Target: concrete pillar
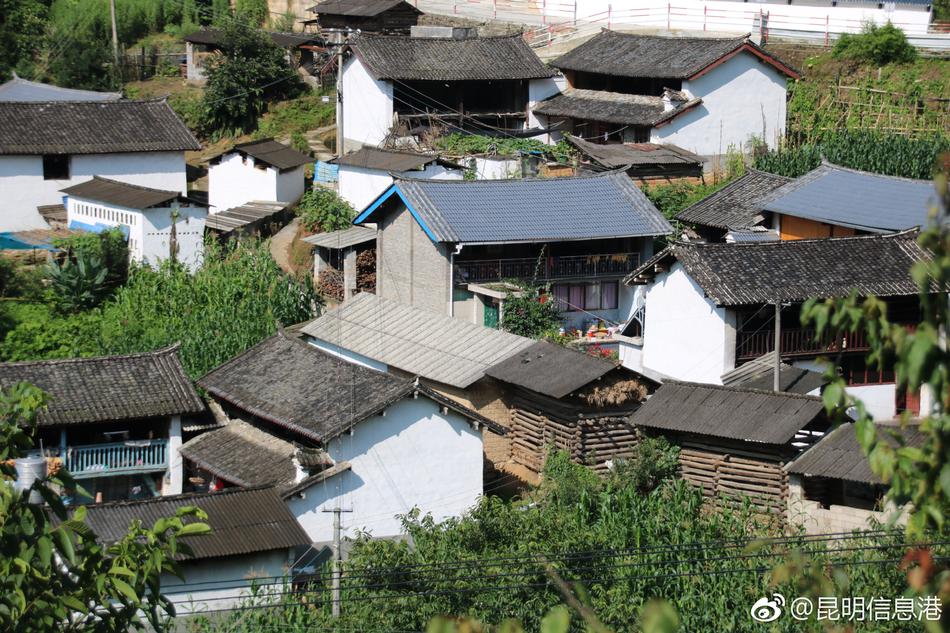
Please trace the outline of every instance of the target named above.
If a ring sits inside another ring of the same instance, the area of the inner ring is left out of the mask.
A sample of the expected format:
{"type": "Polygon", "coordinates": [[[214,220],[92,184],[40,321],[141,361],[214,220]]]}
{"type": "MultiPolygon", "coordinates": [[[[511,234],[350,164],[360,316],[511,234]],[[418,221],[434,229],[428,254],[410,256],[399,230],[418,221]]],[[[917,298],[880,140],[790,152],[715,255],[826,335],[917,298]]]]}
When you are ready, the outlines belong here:
{"type": "Polygon", "coordinates": [[[167,448],[168,466],[165,476],[162,491],[163,496],[181,494],[183,489],[183,461],[180,451],[182,444],[182,425],[180,416],[172,416],[169,421],[168,444],[167,448]]]}
{"type": "Polygon", "coordinates": [[[319,277],[320,273],[329,268],[329,262],[326,256],[328,255],[328,249],[318,246],[314,248],[314,270],[313,274],[315,283],[319,277]]]}
{"type": "Polygon", "coordinates": [[[347,248],[344,255],[343,271],[344,301],[350,300],[357,282],[357,253],[355,247],[347,248]]]}

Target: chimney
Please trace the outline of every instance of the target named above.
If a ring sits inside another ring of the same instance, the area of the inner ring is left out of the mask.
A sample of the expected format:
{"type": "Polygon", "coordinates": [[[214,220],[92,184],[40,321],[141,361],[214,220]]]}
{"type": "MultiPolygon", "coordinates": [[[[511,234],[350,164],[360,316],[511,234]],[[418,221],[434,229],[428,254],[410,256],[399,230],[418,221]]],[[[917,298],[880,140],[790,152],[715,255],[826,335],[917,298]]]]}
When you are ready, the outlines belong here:
{"type": "Polygon", "coordinates": [[[411,27],[410,36],[416,38],[456,39],[468,39],[477,37],[477,29],[473,27],[435,26],[430,25],[417,25],[411,27]]]}

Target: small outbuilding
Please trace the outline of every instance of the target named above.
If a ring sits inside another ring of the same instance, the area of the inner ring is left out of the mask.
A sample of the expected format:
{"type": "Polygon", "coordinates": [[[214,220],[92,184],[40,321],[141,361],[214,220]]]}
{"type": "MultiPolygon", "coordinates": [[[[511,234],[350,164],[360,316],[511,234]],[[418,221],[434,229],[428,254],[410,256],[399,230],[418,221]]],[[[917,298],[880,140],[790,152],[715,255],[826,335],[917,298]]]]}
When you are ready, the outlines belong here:
{"type": "Polygon", "coordinates": [[[566,140],[577,148],[583,157],[582,170],[595,172],[622,169],[633,179],[642,183],[658,181],[690,180],[701,182],[703,175],[703,158],[672,144],[642,143],[604,144],[590,142],[577,136],[569,135],[566,140]]]}
{"type": "Polygon", "coordinates": [[[307,9],[315,17],[302,21],[306,28],[324,30],[357,31],[371,33],[408,34],[411,28],[416,25],[423,12],[405,0],[325,0],[307,9]]]}
{"type": "Polygon", "coordinates": [[[263,139],[239,144],[209,159],[208,181],[210,214],[215,214],[243,205],[252,200],[280,202],[288,206],[295,204],[303,195],[305,188],[305,167],[312,162],[311,157],[288,146],[271,139],[263,139]]]}

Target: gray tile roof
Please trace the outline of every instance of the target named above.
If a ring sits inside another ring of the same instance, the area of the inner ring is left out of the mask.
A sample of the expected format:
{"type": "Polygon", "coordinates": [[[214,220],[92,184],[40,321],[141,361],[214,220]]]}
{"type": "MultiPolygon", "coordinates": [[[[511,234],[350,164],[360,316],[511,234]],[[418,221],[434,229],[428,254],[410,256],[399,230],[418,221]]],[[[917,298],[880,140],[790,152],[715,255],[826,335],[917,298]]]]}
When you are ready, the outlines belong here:
{"type": "Polygon", "coordinates": [[[768,229],[763,226],[752,227],[736,229],[730,229],[725,236],[725,241],[733,243],[762,242],[769,242],[780,241],[780,236],[777,230],[772,229],[768,229]]]}
{"type": "Polygon", "coordinates": [[[368,417],[377,414],[387,406],[413,392],[412,382],[341,360],[283,332],[279,332],[205,375],[198,382],[208,393],[262,419],[291,430],[313,441],[326,442],[368,417]]]}
{"type": "Polygon", "coordinates": [[[668,380],[629,418],[632,424],[643,427],[715,437],[784,446],[795,437],[796,433],[824,415],[823,401],[818,397],[668,380]]]}
{"type": "Polygon", "coordinates": [[[0,102],[81,101],[118,101],[122,96],[120,92],[101,92],[66,88],[27,80],[19,77],[14,74],[13,78],[0,85],[0,102]]]}
{"type": "Polygon", "coordinates": [[[361,17],[373,17],[392,9],[400,5],[405,4],[415,10],[419,10],[402,0],[325,0],[307,9],[311,13],[361,17]]]}
{"type": "MultiPolygon", "coordinates": [[[[528,242],[664,235],[672,232],[672,227],[627,175],[621,172],[608,172],[602,174],[564,178],[463,181],[398,179],[394,186],[414,210],[435,241],[470,243],[528,242]]],[[[372,222],[372,213],[364,212],[356,222],[372,222]]]]}
{"type": "Polygon", "coordinates": [[[238,419],[232,419],[226,426],[201,434],[185,443],[180,450],[181,455],[201,468],[233,484],[246,487],[292,483],[297,473],[293,460],[296,450],[294,445],[238,419]]]}
{"type": "Polygon", "coordinates": [[[320,233],[303,238],[303,241],[311,245],[334,249],[342,249],[361,244],[375,241],[377,233],[375,229],[359,226],[354,226],[349,228],[325,233],[320,233]]]}
{"type": "Polygon", "coordinates": [[[47,392],[49,400],[47,407],[37,418],[40,426],[57,426],[116,421],[197,413],[204,411],[204,405],[181,365],[177,345],[153,352],[122,356],[6,363],[0,364],[0,388],[8,388],[19,382],[28,382],[47,392]]]}
{"type": "MultiPolygon", "coordinates": [[[[123,501],[85,506],[87,513],[85,522],[103,544],[110,544],[124,538],[132,521],[138,520],[149,528],[160,519],[174,516],[178,509],[188,506],[198,507],[208,515],[204,522],[210,526],[211,533],[180,539],[193,550],[194,557],[178,556],[178,560],[195,560],[287,549],[309,545],[309,539],[275,488],[242,489],[233,488],[213,493],[175,495],[145,500],[123,501]]],[[[193,517],[186,522],[195,522],[193,517]]]]}
{"type": "Polygon", "coordinates": [[[128,208],[143,210],[151,207],[165,206],[172,201],[184,198],[180,192],[155,189],[94,176],[90,180],[65,188],[61,192],[78,198],[82,198],[128,208]]]}
{"type": "Polygon", "coordinates": [[[616,144],[618,143],[603,144],[590,142],[578,137],[569,135],[566,140],[599,165],[607,169],[613,169],[632,166],[651,165],[665,166],[670,165],[701,165],[703,161],[701,157],[677,146],[669,144],[637,143],[616,144]]]}
{"type": "Polygon", "coordinates": [[[853,290],[860,296],[911,296],[919,294],[918,286],[909,273],[913,264],[930,256],[916,243],[917,231],[903,233],[842,238],[730,244],[677,243],[630,274],[626,283],[640,283],[652,277],[654,265],[666,258],[678,260],[690,276],[716,304],[724,306],[770,303],[776,301],[801,301],[813,297],[823,298],[848,296],[853,290]]]}
{"type": "Polygon", "coordinates": [[[622,33],[606,30],[556,59],[552,65],[560,69],[629,77],[688,79],[726,56],[742,48],[751,52],[790,76],[797,76],[797,72],[773,56],[749,41],[748,36],[723,38],[707,37],[684,37],[622,33]]]}
{"type": "Polygon", "coordinates": [[[587,354],[545,341],[539,341],[528,347],[519,351],[489,368],[485,373],[492,378],[509,383],[555,398],[561,398],[602,377],[616,368],[617,364],[587,354]]]}
{"type": "Polygon", "coordinates": [[[212,158],[209,162],[217,162],[222,156],[236,152],[244,155],[253,157],[256,161],[269,165],[281,171],[291,170],[314,161],[311,157],[287,145],[278,142],[272,139],[263,139],[234,145],[233,147],[212,158]]]}
{"type": "MultiPolygon", "coordinates": [[[[867,458],[857,439],[853,424],[843,424],[823,438],[785,468],[789,473],[830,478],[870,484],[882,483],[879,477],[873,473],[867,458]]],[[[892,446],[897,446],[897,442],[889,433],[896,433],[903,438],[907,446],[919,448],[925,444],[927,436],[914,426],[903,428],[891,425],[877,424],[879,437],[892,446]]]]}
{"type": "Polygon", "coordinates": [[[777,189],[767,196],[763,208],[769,211],[872,232],[898,231],[927,225],[929,210],[938,201],[933,181],[914,180],[858,171],[826,163],[777,189]]]}
{"type": "Polygon", "coordinates": [[[403,172],[421,169],[433,163],[438,163],[462,169],[460,165],[441,159],[437,154],[427,154],[379,149],[370,147],[363,147],[355,151],[329,161],[338,165],[392,172],[403,172]]]}
{"type": "Polygon", "coordinates": [[[447,81],[530,79],[551,77],[555,73],[545,66],[520,35],[461,39],[427,38],[362,34],[350,42],[350,46],[375,78],[386,80],[414,80],[447,81]]]}
{"type": "Polygon", "coordinates": [[[115,102],[71,101],[36,103],[14,102],[0,102],[0,155],[75,154],[93,154],[198,150],[201,146],[182,121],[164,100],[115,102]]]}
{"type": "Polygon", "coordinates": [[[789,178],[750,169],[742,176],[682,211],[676,217],[677,221],[723,229],[748,227],[756,225],[764,219],[761,214],[763,198],[791,181],[789,178]]]}
{"type": "MultiPolygon", "coordinates": [[[[722,375],[721,380],[724,385],[752,389],[771,390],[774,384],[774,365],[775,355],[773,351],[744,364],[722,375]]],[[[785,363],[780,363],[779,382],[780,390],[791,393],[806,394],[822,387],[826,382],[822,373],[792,366],[785,363]]]]}
{"type": "Polygon", "coordinates": [[[569,89],[544,101],[534,107],[534,112],[541,115],[599,121],[621,125],[651,126],[664,114],[664,106],[662,98],[657,96],[635,95],[584,89],[569,89]]]}
{"type": "Polygon", "coordinates": [[[535,341],[498,330],[483,327],[441,314],[424,310],[363,292],[336,309],[330,310],[301,329],[304,334],[429,380],[463,388],[482,378],[490,367],[519,351],[534,345],[535,341]]]}

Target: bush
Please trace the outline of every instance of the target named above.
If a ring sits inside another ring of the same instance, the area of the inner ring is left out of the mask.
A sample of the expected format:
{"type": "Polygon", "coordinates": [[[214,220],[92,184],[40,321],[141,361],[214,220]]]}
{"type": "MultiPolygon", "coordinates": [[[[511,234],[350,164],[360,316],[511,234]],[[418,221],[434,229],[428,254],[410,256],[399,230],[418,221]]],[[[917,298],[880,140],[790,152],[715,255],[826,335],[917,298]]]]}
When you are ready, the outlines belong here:
{"type": "Polygon", "coordinates": [[[129,256],[127,240],[123,233],[117,229],[109,229],[98,234],[88,233],[79,234],[63,238],[54,239],[53,245],[65,251],[68,257],[76,258],[81,257],[98,259],[107,269],[106,285],[110,290],[124,284],[128,276],[129,256]]]}
{"type": "Polygon", "coordinates": [[[505,300],[501,328],[511,333],[526,337],[539,339],[559,330],[562,323],[560,309],[556,301],[552,300],[551,295],[542,295],[539,289],[534,288],[518,294],[509,293],[505,300]]]}
{"type": "Polygon", "coordinates": [[[303,195],[296,208],[296,213],[305,229],[311,232],[329,232],[350,227],[356,214],[351,205],[340,197],[335,191],[322,187],[316,187],[303,195]]]}
{"type": "Polygon", "coordinates": [[[52,261],[47,268],[47,276],[50,283],[51,297],[58,310],[65,313],[74,313],[90,309],[98,305],[105,297],[109,290],[106,282],[109,271],[100,259],[86,253],[78,253],[75,259],[66,258],[61,264],[52,261]]]}
{"type": "Polygon", "coordinates": [[[610,480],[617,486],[628,485],[633,487],[641,493],[646,494],[660,486],[663,481],[670,480],[676,476],[679,466],[679,448],[668,441],[663,437],[647,437],[641,438],[635,455],[629,459],[619,460],[615,463],[610,475],[610,480]]]}
{"type": "Polygon", "coordinates": [[[842,34],[835,44],[832,55],[837,58],[876,64],[880,66],[891,63],[906,63],[914,61],[917,56],[917,51],[908,41],[903,31],[888,21],[885,25],[879,26],[873,23],[866,24],[858,34],[842,34]]]}

